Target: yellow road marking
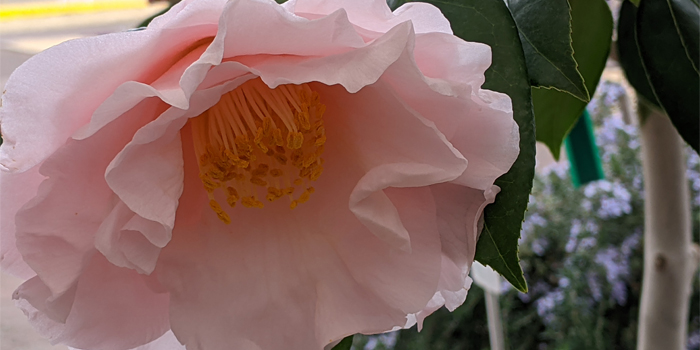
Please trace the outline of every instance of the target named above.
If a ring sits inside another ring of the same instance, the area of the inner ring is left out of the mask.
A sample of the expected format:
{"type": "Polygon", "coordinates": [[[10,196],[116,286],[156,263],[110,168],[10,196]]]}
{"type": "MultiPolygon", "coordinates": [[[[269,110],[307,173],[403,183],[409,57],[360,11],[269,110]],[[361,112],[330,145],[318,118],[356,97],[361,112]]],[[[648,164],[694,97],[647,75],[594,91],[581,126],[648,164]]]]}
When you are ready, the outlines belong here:
{"type": "Polygon", "coordinates": [[[148,8],[149,4],[148,0],[98,0],[84,1],[66,1],[38,2],[18,4],[3,4],[0,8],[0,22],[45,17],[50,17],[66,15],[82,14],[107,11],[148,8]]]}

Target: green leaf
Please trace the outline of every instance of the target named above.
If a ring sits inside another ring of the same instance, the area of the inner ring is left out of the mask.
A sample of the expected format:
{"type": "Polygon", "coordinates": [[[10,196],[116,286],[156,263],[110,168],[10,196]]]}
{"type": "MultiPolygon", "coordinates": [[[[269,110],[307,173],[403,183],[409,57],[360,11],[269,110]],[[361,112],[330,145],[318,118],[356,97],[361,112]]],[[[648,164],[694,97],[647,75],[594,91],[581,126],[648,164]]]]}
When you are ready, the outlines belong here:
{"type": "MultiPolygon", "coordinates": [[[[584,79],[587,90],[593,95],[606,63],[610,48],[613,24],[611,12],[605,0],[569,0],[571,8],[572,24],[572,43],[574,51],[574,57],[578,65],[578,69],[584,79]]],[[[537,140],[546,144],[556,159],[558,160],[562,142],[581,114],[587,103],[575,98],[568,94],[552,89],[534,88],[532,94],[536,122],[537,140]]]]}
{"type": "Polygon", "coordinates": [[[567,0],[508,0],[508,6],[517,25],[524,52],[531,84],[535,86],[551,88],[568,93],[580,100],[587,102],[591,100],[583,78],[577,68],[577,64],[573,56],[574,51],[571,42],[571,20],[570,7],[567,0]]]}
{"type": "Polygon", "coordinates": [[[659,104],[649,82],[648,78],[643,66],[636,40],[636,22],[637,8],[629,1],[624,1],[620,8],[617,32],[617,41],[618,59],[628,81],[644,99],[660,108],[659,104]]]}
{"type": "Polygon", "coordinates": [[[700,105],[697,100],[700,95],[700,76],[697,69],[697,47],[698,43],[700,10],[696,4],[689,0],[642,0],[638,9],[636,24],[636,36],[642,61],[656,98],[668,115],[681,136],[696,152],[700,152],[700,105]],[[692,60],[688,55],[696,55],[692,60]]]}
{"type": "Polygon", "coordinates": [[[518,259],[518,239],[534,176],[535,154],[534,124],[531,101],[530,87],[524,55],[514,20],[503,0],[432,0],[428,2],[438,7],[450,22],[454,33],[464,40],[488,44],[492,49],[492,66],[485,72],[486,80],[483,88],[506,93],[511,97],[513,103],[514,117],[520,128],[520,153],[515,163],[508,173],[497,179],[496,184],[502,188],[494,203],[486,207],[484,227],[478,242],[476,252],[476,260],[491,267],[505,277],[514,287],[523,292],[528,290],[518,259]]]}
{"type": "Polygon", "coordinates": [[[354,335],[350,335],[342,340],[342,341],[332,348],[332,350],[350,350],[352,346],[353,340],[354,335]]]}

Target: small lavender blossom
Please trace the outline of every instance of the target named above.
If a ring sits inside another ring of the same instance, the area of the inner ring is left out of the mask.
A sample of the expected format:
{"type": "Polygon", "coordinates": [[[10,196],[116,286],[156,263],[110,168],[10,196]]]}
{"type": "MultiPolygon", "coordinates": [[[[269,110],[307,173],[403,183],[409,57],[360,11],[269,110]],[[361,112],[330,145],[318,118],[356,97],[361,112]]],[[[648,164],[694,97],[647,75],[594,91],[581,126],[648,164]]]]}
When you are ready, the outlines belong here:
{"type": "MultiPolygon", "coordinates": [[[[507,281],[502,279],[501,285],[500,288],[501,294],[504,294],[511,290],[513,288],[510,282],[507,281]]],[[[521,292],[520,294],[522,294],[521,292]]]]}
{"type": "Polygon", "coordinates": [[[620,253],[617,249],[611,247],[603,250],[596,254],[595,261],[606,269],[606,278],[609,283],[613,284],[621,278],[627,277],[629,274],[629,263],[620,253]]]}
{"type": "Polygon", "coordinates": [[[638,230],[626,238],[621,245],[621,252],[627,260],[631,255],[634,248],[636,248],[640,241],[641,237],[641,232],[638,230]]]}
{"type": "Polygon", "coordinates": [[[635,150],[639,148],[640,147],[640,143],[637,139],[633,139],[628,142],[628,147],[631,149],[635,150]]]}
{"type": "Polygon", "coordinates": [[[563,179],[567,177],[569,169],[569,163],[565,161],[561,161],[552,164],[542,169],[542,175],[546,177],[551,174],[555,174],[558,178],[563,179]]]}
{"type": "Polygon", "coordinates": [[[614,198],[602,198],[601,201],[601,205],[597,213],[601,218],[614,218],[622,216],[624,214],[628,214],[631,210],[631,206],[627,203],[618,201],[614,198]]]}
{"type": "Polygon", "coordinates": [[[565,247],[566,252],[569,253],[573,252],[575,250],[578,243],[578,240],[574,237],[572,237],[570,236],[565,247]]]}
{"type": "Polygon", "coordinates": [[[690,350],[696,350],[700,349],[700,331],[694,331],[693,333],[689,334],[687,344],[687,349],[690,350]]]}
{"type": "Polygon", "coordinates": [[[585,210],[583,211],[590,212],[592,209],[592,203],[590,200],[586,199],[581,202],[581,207],[585,210]]]}
{"type": "Polygon", "coordinates": [[[597,241],[595,237],[586,237],[580,240],[578,247],[579,249],[584,250],[594,247],[596,245],[597,241]]]}
{"type": "Polygon", "coordinates": [[[529,234],[533,232],[536,227],[545,227],[548,223],[548,221],[538,213],[534,213],[526,216],[525,220],[522,225],[521,236],[521,241],[524,241],[529,234]]]}
{"type": "Polygon", "coordinates": [[[643,179],[642,175],[638,173],[634,176],[632,181],[632,185],[635,190],[641,191],[643,187],[643,179]]]}
{"type": "Polygon", "coordinates": [[[534,240],[531,244],[531,248],[534,253],[539,256],[542,256],[545,252],[548,246],[549,246],[549,242],[544,238],[539,238],[534,240]]]}
{"type": "Polygon", "coordinates": [[[555,307],[563,301],[564,297],[564,292],[560,289],[555,290],[546,294],[535,302],[538,315],[544,318],[546,322],[555,307]]]}
{"type": "Polygon", "coordinates": [[[595,301],[600,301],[602,297],[602,292],[600,284],[597,279],[596,275],[594,273],[590,272],[587,275],[587,280],[591,293],[591,295],[595,301]]]}
{"type": "Polygon", "coordinates": [[[619,305],[623,306],[626,304],[627,298],[627,288],[625,283],[621,281],[616,281],[616,282],[612,284],[612,287],[611,294],[613,298],[619,305]]]}

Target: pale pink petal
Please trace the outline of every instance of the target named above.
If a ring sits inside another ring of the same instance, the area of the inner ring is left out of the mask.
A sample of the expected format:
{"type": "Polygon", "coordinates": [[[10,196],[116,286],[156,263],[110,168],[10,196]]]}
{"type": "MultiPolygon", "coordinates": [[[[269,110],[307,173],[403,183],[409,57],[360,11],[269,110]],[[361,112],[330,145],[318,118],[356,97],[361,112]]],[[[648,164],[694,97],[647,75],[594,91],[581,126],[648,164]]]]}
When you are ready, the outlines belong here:
{"type": "Polygon", "coordinates": [[[294,4],[285,5],[289,10],[301,16],[312,15],[328,15],[340,9],[346,11],[349,19],[353,24],[367,30],[384,33],[400,23],[411,20],[415,28],[416,33],[437,32],[452,34],[449,22],[435,6],[424,3],[406,3],[392,13],[385,0],[346,0],[336,1],[314,0],[297,0],[294,4]]]}
{"type": "Polygon", "coordinates": [[[391,65],[408,49],[412,47],[413,34],[411,24],[407,22],[397,26],[381,37],[368,45],[345,53],[322,57],[278,56],[248,57],[239,58],[236,60],[249,67],[254,74],[259,75],[266,84],[272,87],[282,84],[292,83],[297,84],[314,81],[330,85],[341,84],[348,92],[355,93],[365,86],[376,82],[386,70],[391,65]],[[291,65],[295,69],[289,69],[291,65]]]}
{"type": "Polygon", "coordinates": [[[73,40],[55,46],[34,56],[14,71],[6,84],[0,115],[4,141],[0,149],[0,166],[11,171],[23,171],[41,162],[58,149],[79,128],[86,124],[100,105],[124,82],[133,81],[148,83],[153,82],[190,50],[196,40],[216,34],[216,25],[202,26],[123,32],[73,40]]]}
{"type": "Polygon", "coordinates": [[[65,294],[66,298],[57,302],[52,299],[50,291],[37,276],[20,286],[13,296],[36,329],[53,343],[61,343],[81,349],[104,350],[120,350],[133,348],[150,342],[158,338],[168,330],[168,305],[169,297],[167,293],[154,291],[150,286],[159,283],[153,277],[143,276],[132,270],[115,267],[99,254],[93,254],[76,284],[65,294]],[[47,315],[51,315],[52,311],[61,313],[64,318],[58,321],[47,315]]]}
{"type": "Polygon", "coordinates": [[[433,124],[411,110],[384,84],[380,82],[366,87],[355,94],[349,94],[340,87],[319,87],[318,91],[327,107],[326,127],[330,139],[335,138],[344,143],[351,153],[350,159],[356,159],[366,171],[356,184],[350,196],[349,206],[351,211],[377,236],[399,248],[409,250],[411,245],[395,209],[382,190],[389,187],[419,187],[453,180],[463,173],[468,164],[436,128],[433,124]]]}
{"type": "Polygon", "coordinates": [[[145,219],[132,211],[120,200],[102,223],[95,234],[95,246],[114,266],[130,268],[142,274],[150,274],[155,267],[160,250],[165,244],[157,245],[153,241],[169,240],[170,232],[161,224],[145,219]]]}
{"type": "Polygon", "coordinates": [[[217,25],[219,21],[223,7],[229,0],[183,0],[174,5],[171,9],[164,14],[153,19],[147,28],[154,29],[162,29],[195,27],[202,25],[217,25]]]}
{"type": "MultiPolygon", "coordinates": [[[[478,67],[470,76],[455,75],[455,80],[443,76],[439,69],[426,69],[428,74],[435,74],[434,78],[425,75],[409,55],[405,54],[389,67],[382,79],[391,85],[397,92],[401,99],[427,119],[432,120],[457,150],[469,161],[469,165],[458,181],[462,185],[483,190],[489,189],[497,178],[508,171],[519,153],[519,129],[513,118],[511,100],[507,95],[481,89],[477,86],[483,82],[483,72],[477,74],[482,69],[486,69],[490,61],[487,55],[488,51],[483,45],[464,42],[458,39],[444,41],[441,45],[419,48],[417,38],[416,45],[417,57],[423,52],[439,51],[439,46],[456,45],[462,42],[463,48],[451,50],[456,62],[462,63],[453,67],[453,71],[465,70],[469,71],[478,67]]],[[[430,34],[440,39],[443,34],[430,34]]],[[[445,53],[451,49],[445,48],[445,53]]]]}
{"type": "Polygon", "coordinates": [[[4,271],[21,278],[27,279],[36,274],[26,264],[16,247],[16,242],[15,235],[16,231],[15,224],[15,216],[22,206],[35,196],[39,185],[46,178],[39,173],[38,166],[22,173],[11,174],[0,170],[0,266],[4,271]]]}
{"type": "Polygon", "coordinates": [[[500,189],[496,186],[486,191],[477,190],[450,183],[431,185],[430,189],[436,204],[437,223],[440,233],[442,252],[441,274],[437,292],[423,310],[410,316],[407,328],[417,323],[420,331],[424,319],[436,310],[444,305],[448,310],[453,311],[465,301],[467,293],[472,281],[468,274],[473,262],[476,246],[481,228],[481,220],[484,208],[493,202],[500,189]]]}
{"type": "Polygon", "coordinates": [[[94,248],[95,233],[116,203],[114,195],[103,177],[108,164],[131,138],[134,133],[154,115],[158,115],[163,107],[163,103],[154,97],[143,102],[89,138],[81,141],[71,140],[50,157],[40,168],[40,172],[49,178],[40,185],[37,195],[16,215],[17,239],[17,247],[26,262],[41,278],[54,294],[59,294],[70,288],[88,262],[87,257],[94,248]]]}
{"type": "Polygon", "coordinates": [[[189,99],[191,94],[197,87],[202,79],[185,79],[193,74],[187,75],[188,70],[200,57],[206,48],[206,43],[198,46],[187,52],[183,58],[178,61],[150,85],[134,81],[128,81],[119,86],[97,109],[93,114],[90,122],[78,129],[71,137],[80,140],[91,136],[100,129],[132,108],[146,98],[156,96],[169,105],[185,110],[189,108],[189,99]]]}
{"type": "MultiPolygon", "coordinates": [[[[207,198],[197,178],[196,160],[185,152],[185,188],[178,214],[194,217],[189,207],[200,207],[196,220],[177,221],[172,241],[162,250],[156,273],[171,294],[171,326],[180,340],[191,349],[219,348],[220,343],[240,349],[322,349],[325,345],[356,332],[377,333],[405,326],[405,315],[422,310],[437,290],[441,258],[434,203],[429,189],[398,189],[391,186],[422,186],[455,178],[464,171],[466,163],[433,126],[405,107],[387,87],[380,84],[366,87],[355,94],[349,94],[341,87],[326,87],[314,84],[327,108],[325,121],[328,138],[324,155],[326,171],[314,185],[316,189],[310,201],[290,211],[287,203],[268,203],[264,210],[232,209],[230,213],[233,224],[225,226],[206,205],[207,198]],[[412,245],[411,253],[387,244],[369,230],[350,210],[348,200],[358,181],[372,169],[378,169],[388,180],[378,179],[373,191],[384,195],[389,204],[378,208],[377,218],[393,214],[412,245]],[[405,168],[382,169],[383,163],[404,163],[405,168]],[[401,170],[423,169],[421,165],[440,172],[406,172],[401,170]],[[299,331],[297,324],[311,324],[315,327],[299,331]],[[212,321],[204,324],[193,321],[204,317],[212,321]]],[[[189,141],[183,138],[184,150],[188,149],[189,141]]]]}
{"type": "Polygon", "coordinates": [[[175,108],[170,108],[135,133],[132,140],[117,154],[106,169],[105,178],[109,186],[131,211],[144,219],[162,225],[162,229],[143,234],[156,247],[165,247],[170,238],[183,188],[183,150],[180,131],[189,118],[196,117],[218,102],[221,96],[254,76],[247,75],[207,89],[194,92],[189,101],[190,108],[185,111],[175,108]]]}
{"type": "MultiPolygon", "coordinates": [[[[266,207],[265,211],[237,211],[231,216],[236,225],[225,226],[211,211],[204,211],[202,222],[194,226],[177,225],[173,240],[163,251],[157,273],[171,294],[171,327],[188,349],[223,349],[220,344],[241,349],[321,349],[327,344],[355,332],[375,333],[404,325],[406,313],[417,311],[428,301],[436,288],[439,265],[439,248],[436,230],[423,230],[430,222],[411,221],[407,226],[416,245],[411,254],[390,247],[365,230],[349,211],[335,208],[344,204],[333,181],[348,182],[343,178],[328,179],[329,187],[319,183],[317,193],[335,199],[335,204],[324,200],[311,201],[292,211],[285,207],[266,207]],[[210,320],[206,324],[194,321],[202,318],[210,320]],[[274,215],[281,220],[270,221],[268,215],[274,215]],[[320,226],[314,227],[315,218],[320,218],[320,226]],[[208,261],[207,267],[200,265],[199,261],[208,261]],[[299,324],[309,325],[300,329],[299,324]]],[[[411,202],[397,201],[413,211],[402,212],[405,218],[411,217],[424,201],[417,198],[411,202]]],[[[330,176],[345,170],[340,163],[335,168],[330,165],[330,176]]]]}
{"type": "Polygon", "coordinates": [[[340,10],[326,17],[315,20],[310,20],[293,15],[280,6],[272,5],[270,0],[233,0],[228,2],[222,14],[217,40],[221,38],[225,47],[224,57],[231,57],[264,54],[280,54],[304,56],[323,56],[346,52],[364,45],[363,39],[358,35],[349,21],[344,11],[340,10]]]}
{"type": "MultiPolygon", "coordinates": [[[[110,187],[131,210],[145,219],[159,223],[165,228],[166,234],[159,237],[147,237],[150,241],[159,246],[164,246],[168,240],[175,221],[175,214],[183,186],[183,171],[182,148],[179,135],[179,131],[188,119],[182,117],[175,123],[170,123],[166,126],[156,125],[165,118],[160,118],[136,132],[133,139],[114,159],[109,165],[106,170],[105,178],[110,187]]],[[[174,108],[169,111],[179,111],[174,108]]]]}
{"type": "Polygon", "coordinates": [[[429,33],[416,36],[414,55],[416,64],[421,72],[427,77],[440,79],[468,85],[474,90],[479,89],[485,81],[484,73],[491,64],[491,48],[485,44],[473,42],[467,42],[455,36],[442,33],[429,33]]]}

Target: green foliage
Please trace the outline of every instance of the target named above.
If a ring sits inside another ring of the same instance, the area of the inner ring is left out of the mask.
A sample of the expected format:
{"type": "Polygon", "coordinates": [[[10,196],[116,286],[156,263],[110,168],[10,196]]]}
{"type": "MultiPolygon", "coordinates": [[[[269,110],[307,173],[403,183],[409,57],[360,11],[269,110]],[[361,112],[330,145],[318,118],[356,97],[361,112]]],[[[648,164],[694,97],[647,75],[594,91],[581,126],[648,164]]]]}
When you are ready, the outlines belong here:
{"type": "Polygon", "coordinates": [[[517,25],[525,56],[528,72],[532,86],[552,88],[562,92],[568,93],[582,101],[589,102],[590,97],[583,78],[577,68],[577,64],[573,56],[574,52],[571,42],[571,18],[569,2],[565,0],[508,0],[508,6],[517,25]]]}
{"type": "MultiPolygon", "coordinates": [[[[578,70],[584,79],[587,90],[592,96],[598,83],[608,57],[612,35],[613,22],[609,7],[604,0],[569,0],[571,8],[571,37],[575,59],[578,64],[578,70]]],[[[554,89],[538,88],[533,88],[532,95],[534,110],[537,126],[537,140],[546,144],[554,156],[558,159],[562,142],[581,114],[587,103],[568,94],[554,89]]],[[[543,18],[543,25],[550,18],[543,18]]]]}
{"type": "Polygon", "coordinates": [[[350,335],[342,340],[342,341],[332,348],[332,350],[350,350],[353,344],[353,335],[350,335]]]}
{"type": "Polygon", "coordinates": [[[697,101],[700,94],[699,54],[700,38],[700,10],[697,3],[691,0],[645,0],[640,3],[635,16],[633,7],[626,3],[621,9],[620,17],[626,19],[620,22],[619,31],[624,41],[619,46],[626,51],[626,56],[621,57],[622,66],[634,87],[650,101],[649,90],[653,91],[654,98],[666,112],[681,136],[696,152],[700,152],[700,106],[697,101]],[[634,33],[643,72],[639,67],[633,54],[634,50],[630,33],[634,33]]]}
{"type": "MultiPolygon", "coordinates": [[[[534,118],[532,112],[529,80],[522,48],[515,23],[503,0],[431,0],[425,1],[438,7],[450,22],[454,34],[467,41],[486,43],[492,48],[493,57],[491,67],[485,72],[486,80],[483,88],[508,94],[513,102],[514,117],[520,128],[520,155],[508,173],[497,179],[496,184],[502,189],[494,203],[486,207],[484,228],[477,245],[476,260],[491,267],[502,275],[519,290],[526,291],[527,286],[520,267],[517,252],[517,243],[534,175],[535,151],[534,118]]],[[[406,1],[400,0],[389,1],[391,8],[396,8],[406,1]]]]}
{"type": "Polygon", "coordinates": [[[637,93],[643,97],[646,101],[660,108],[660,105],[657,100],[647,78],[641,58],[639,54],[639,50],[636,39],[636,32],[635,28],[636,22],[637,8],[631,1],[624,1],[621,6],[618,19],[618,32],[617,42],[618,56],[620,64],[623,68],[627,79],[635,89],[637,93]]]}

